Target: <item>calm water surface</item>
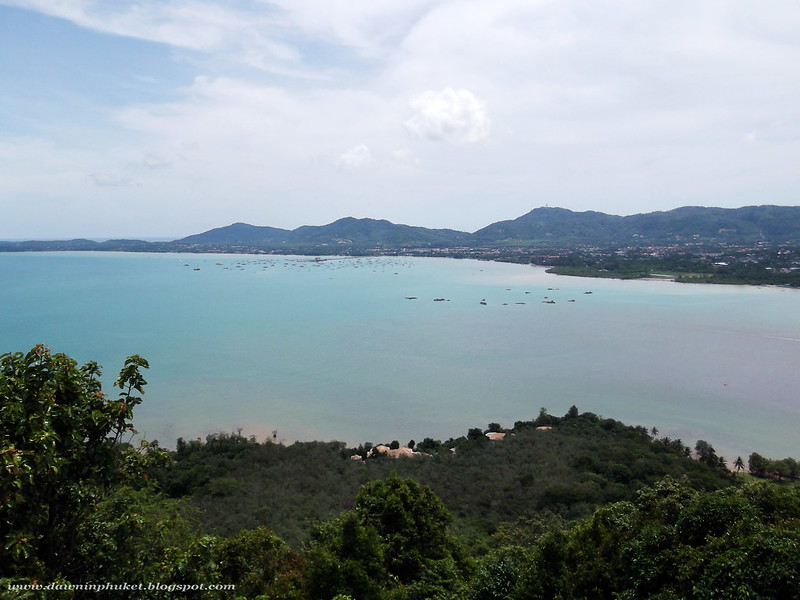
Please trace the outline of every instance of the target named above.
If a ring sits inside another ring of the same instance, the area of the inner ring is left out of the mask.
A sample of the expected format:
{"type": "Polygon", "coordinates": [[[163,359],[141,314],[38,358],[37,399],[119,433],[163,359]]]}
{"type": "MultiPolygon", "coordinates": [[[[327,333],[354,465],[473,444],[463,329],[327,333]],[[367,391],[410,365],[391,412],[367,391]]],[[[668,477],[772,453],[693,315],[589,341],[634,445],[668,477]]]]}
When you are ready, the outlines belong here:
{"type": "Polygon", "coordinates": [[[573,404],[586,411],[657,429],[690,444],[704,438],[728,458],[756,451],[775,458],[800,455],[797,430],[800,423],[800,292],[795,290],[569,278],[545,274],[543,268],[466,260],[392,258],[327,258],[319,262],[305,257],[99,253],[0,253],[0,351],[25,351],[40,341],[83,362],[94,359],[104,366],[107,392],[125,357],[136,352],[150,361],[145,402],[137,409],[136,426],[144,436],[172,446],[177,437],[196,438],[220,430],[265,436],[277,429],[279,439],[339,439],[354,443],[460,436],[470,427],[535,418],[541,406],[560,416],[573,404]]]}

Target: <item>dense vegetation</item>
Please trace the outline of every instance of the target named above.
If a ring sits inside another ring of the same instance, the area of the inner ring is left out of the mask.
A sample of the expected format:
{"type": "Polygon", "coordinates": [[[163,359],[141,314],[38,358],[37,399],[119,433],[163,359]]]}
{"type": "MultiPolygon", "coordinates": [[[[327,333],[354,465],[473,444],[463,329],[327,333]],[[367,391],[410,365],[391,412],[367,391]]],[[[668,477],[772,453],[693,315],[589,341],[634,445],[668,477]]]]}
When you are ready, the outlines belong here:
{"type": "Polygon", "coordinates": [[[470,429],[465,436],[443,442],[427,439],[413,445],[417,458],[393,459],[368,444],[349,449],[340,443],[263,444],[236,434],[211,436],[205,441],[179,442],[175,452],[167,452],[154,443],[127,444],[133,409],[142,399],[146,361],[136,355],[127,360],[116,382],[119,393],[115,400],[101,392],[96,363],[79,366],[68,357],[38,346],[30,352],[0,355],[0,590],[8,598],[230,598],[354,600],[617,598],[800,598],[800,486],[786,481],[797,477],[797,461],[750,455],[750,471],[773,479],[754,480],[729,472],[711,445],[701,439],[692,451],[681,442],[572,408],[564,417],[551,416],[543,408],[535,419],[504,429],[494,422],[487,429],[501,440],[491,441],[480,428],[470,429]]]}
{"type": "Polygon", "coordinates": [[[361,485],[394,473],[430,486],[455,516],[454,530],[479,547],[505,522],[534,517],[544,511],[567,520],[588,516],[600,504],[632,498],[637,489],[664,476],[685,477],[698,489],[714,490],[731,483],[730,472],[690,459],[691,450],[680,441],[656,436],[642,427],[632,427],[573,408],[563,419],[551,415],[543,409],[535,420],[519,422],[505,431],[497,423],[488,428],[506,433],[503,441],[490,441],[481,428],[470,429],[465,436],[443,442],[426,438],[415,445],[416,459],[395,460],[378,453],[365,460],[352,460],[351,455],[366,456],[373,444],[347,449],[343,443],[301,442],[288,446],[258,442],[233,433],[209,436],[206,441],[179,442],[173,465],[162,474],[161,488],[172,497],[191,496],[195,505],[203,509],[204,523],[212,533],[229,535],[244,527],[269,526],[294,546],[308,538],[308,521],[328,519],[349,506],[361,485]]]}
{"type": "Polygon", "coordinates": [[[556,257],[549,257],[544,262],[553,265],[548,271],[556,274],[589,277],[605,277],[623,279],[630,279],[646,277],[669,277],[681,283],[700,283],[774,285],[800,287],[800,249],[793,247],[687,247],[664,249],[639,248],[628,247],[623,249],[616,248],[567,251],[556,257]]]}
{"type": "Polygon", "coordinates": [[[798,487],[782,488],[763,482],[703,493],[671,478],[639,491],[633,501],[615,503],[597,510],[592,517],[567,530],[553,530],[540,537],[530,546],[504,546],[482,561],[472,585],[476,598],[550,599],[555,598],[611,598],[626,599],[733,598],[783,599],[800,597],[799,565],[800,553],[800,495],[798,487]]]}

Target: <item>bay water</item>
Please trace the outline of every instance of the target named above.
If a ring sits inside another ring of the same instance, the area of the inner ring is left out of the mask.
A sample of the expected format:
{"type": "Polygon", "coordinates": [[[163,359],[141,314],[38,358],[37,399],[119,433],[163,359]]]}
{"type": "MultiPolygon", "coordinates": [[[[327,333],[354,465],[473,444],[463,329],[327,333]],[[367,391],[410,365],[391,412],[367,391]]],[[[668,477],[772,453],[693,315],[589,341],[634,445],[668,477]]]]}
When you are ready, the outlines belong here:
{"type": "Polygon", "coordinates": [[[754,451],[773,458],[800,457],[800,291],[765,287],[692,285],[661,281],[627,281],[558,277],[538,267],[470,260],[393,257],[304,257],[286,256],[50,252],[0,254],[0,352],[26,351],[40,342],[83,363],[92,359],[103,365],[105,392],[116,395],[111,384],[127,355],[140,354],[150,362],[144,401],[134,416],[139,435],[172,448],[177,438],[193,439],[222,431],[282,440],[344,440],[351,444],[457,437],[469,428],[536,418],[541,407],[561,416],[571,407],[647,427],[691,445],[703,438],[731,461],[754,451]]]}

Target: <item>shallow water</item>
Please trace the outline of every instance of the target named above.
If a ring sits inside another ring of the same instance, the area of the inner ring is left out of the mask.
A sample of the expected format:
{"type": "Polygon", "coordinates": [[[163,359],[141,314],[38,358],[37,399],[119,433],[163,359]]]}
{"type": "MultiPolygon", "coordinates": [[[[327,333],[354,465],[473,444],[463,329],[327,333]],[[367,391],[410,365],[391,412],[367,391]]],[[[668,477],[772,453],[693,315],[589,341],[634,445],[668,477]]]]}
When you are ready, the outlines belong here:
{"type": "Polygon", "coordinates": [[[273,256],[94,253],[0,253],[0,351],[25,351],[40,341],[81,361],[96,360],[104,366],[107,392],[126,355],[137,353],[151,361],[145,398],[134,419],[142,435],[172,446],[177,437],[196,438],[221,429],[264,437],[276,430],[279,439],[342,439],[351,443],[461,436],[467,428],[534,418],[542,407],[560,416],[574,403],[579,409],[657,429],[690,445],[703,438],[728,457],[756,452],[772,457],[799,456],[797,429],[800,419],[800,291],[736,286],[683,285],[669,282],[582,279],[549,275],[537,267],[453,259],[277,257],[273,256]]]}

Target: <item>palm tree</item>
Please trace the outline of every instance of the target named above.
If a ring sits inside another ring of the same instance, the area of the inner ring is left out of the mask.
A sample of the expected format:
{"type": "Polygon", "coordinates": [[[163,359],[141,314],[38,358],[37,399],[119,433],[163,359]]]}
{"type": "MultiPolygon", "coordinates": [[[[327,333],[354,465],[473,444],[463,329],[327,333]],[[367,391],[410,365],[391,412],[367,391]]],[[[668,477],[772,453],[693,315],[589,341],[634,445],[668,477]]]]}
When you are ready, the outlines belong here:
{"type": "Polygon", "coordinates": [[[733,465],[737,472],[738,473],[743,469],[745,465],[741,456],[738,456],[734,462],[733,465]]]}

